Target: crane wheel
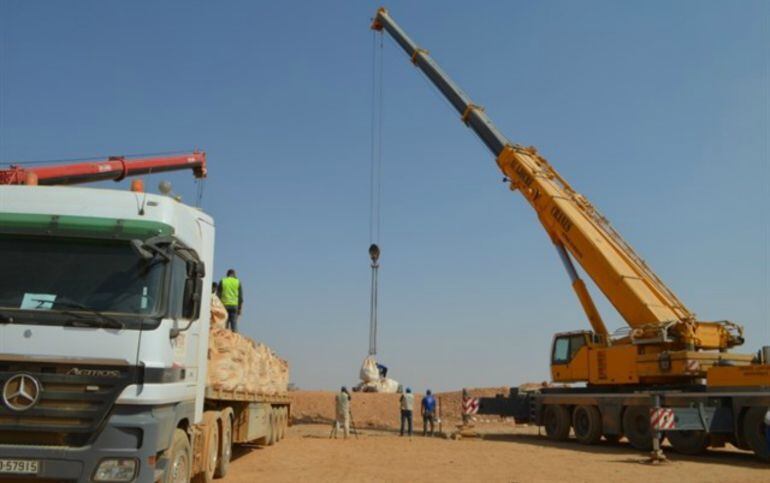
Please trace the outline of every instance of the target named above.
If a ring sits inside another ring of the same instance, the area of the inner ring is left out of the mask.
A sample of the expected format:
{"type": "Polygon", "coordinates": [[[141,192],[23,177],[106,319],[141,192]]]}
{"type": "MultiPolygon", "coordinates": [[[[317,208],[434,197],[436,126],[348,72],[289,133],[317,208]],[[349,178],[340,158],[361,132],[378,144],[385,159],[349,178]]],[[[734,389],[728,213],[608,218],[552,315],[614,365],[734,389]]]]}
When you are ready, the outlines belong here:
{"type": "Polygon", "coordinates": [[[768,409],[764,407],[750,407],[746,412],[743,418],[743,438],[754,453],[756,457],[765,462],[770,462],[770,449],[765,432],[764,416],[768,409]]]}
{"type": "Polygon", "coordinates": [[[703,453],[709,445],[710,438],[708,433],[704,431],[671,431],[666,433],[668,439],[674,450],[680,453],[688,455],[695,455],[703,453]]]}
{"type": "Polygon", "coordinates": [[[583,444],[591,445],[599,442],[602,435],[602,423],[601,414],[596,406],[586,405],[576,406],[573,412],[572,424],[577,441],[583,444]]]}
{"type": "Polygon", "coordinates": [[[651,451],[653,446],[652,441],[652,430],[650,424],[650,409],[646,406],[627,406],[622,416],[623,432],[632,447],[642,451],[651,451]]]}
{"type": "Polygon", "coordinates": [[[552,440],[557,441],[564,441],[568,439],[570,430],[570,414],[568,408],[560,405],[546,405],[544,412],[543,421],[545,428],[547,437],[552,440]]]}

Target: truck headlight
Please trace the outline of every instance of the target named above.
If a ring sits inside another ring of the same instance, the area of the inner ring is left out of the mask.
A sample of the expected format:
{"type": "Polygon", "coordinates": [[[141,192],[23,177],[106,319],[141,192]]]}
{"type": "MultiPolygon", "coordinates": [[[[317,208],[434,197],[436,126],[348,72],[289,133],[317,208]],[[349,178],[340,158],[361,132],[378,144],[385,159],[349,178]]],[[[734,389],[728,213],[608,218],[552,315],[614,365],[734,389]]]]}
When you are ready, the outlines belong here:
{"type": "Polygon", "coordinates": [[[136,475],[138,467],[138,463],[135,459],[119,458],[109,458],[101,461],[94,474],[93,481],[102,482],[128,482],[133,480],[136,475]]]}

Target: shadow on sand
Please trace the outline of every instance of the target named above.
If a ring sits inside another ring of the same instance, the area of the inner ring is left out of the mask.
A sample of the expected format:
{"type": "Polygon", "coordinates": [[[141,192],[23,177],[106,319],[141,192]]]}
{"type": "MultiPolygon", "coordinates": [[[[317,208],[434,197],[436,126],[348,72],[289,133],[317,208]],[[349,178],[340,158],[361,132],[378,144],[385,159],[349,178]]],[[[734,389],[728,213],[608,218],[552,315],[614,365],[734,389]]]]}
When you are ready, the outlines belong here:
{"type": "MultiPolygon", "coordinates": [[[[622,463],[645,464],[646,454],[635,449],[625,442],[613,444],[602,441],[598,444],[589,446],[580,444],[573,440],[563,442],[550,440],[543,436],[532,434],[485,434],[481,437],[484,441],[499,442],[509,442],[564,449],[572,451],[579,451],[594,454],[621,455],[629,455],[629,458],[620,460],[614,459],[607,462],[614,463],[622,463]]],[[[703,454],[692,456],[676,453],[668,444],[662,447],[670,461],[685,461],[703,464],[710,464],[746,467],[760,469],[770,469],[770,466],[757,460],[752,453],[739,451],[709,450],[703,454]]]]}

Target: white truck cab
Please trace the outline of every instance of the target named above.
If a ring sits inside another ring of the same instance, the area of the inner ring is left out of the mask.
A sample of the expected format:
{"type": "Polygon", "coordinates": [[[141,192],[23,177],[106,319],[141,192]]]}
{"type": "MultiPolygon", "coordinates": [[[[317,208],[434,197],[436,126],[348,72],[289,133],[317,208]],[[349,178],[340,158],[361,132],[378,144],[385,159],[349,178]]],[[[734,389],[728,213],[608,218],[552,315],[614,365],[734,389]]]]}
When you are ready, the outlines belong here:
{"type": "Polygon", "coordinates": [[[176,428],[187,428],[201,421],[204,405],[214,234],[213,218],[170,197],[139,192],[70,187],[0,186],[0,441],[0,475],[75,481],[168,481],[166,453],[176,428]]]}

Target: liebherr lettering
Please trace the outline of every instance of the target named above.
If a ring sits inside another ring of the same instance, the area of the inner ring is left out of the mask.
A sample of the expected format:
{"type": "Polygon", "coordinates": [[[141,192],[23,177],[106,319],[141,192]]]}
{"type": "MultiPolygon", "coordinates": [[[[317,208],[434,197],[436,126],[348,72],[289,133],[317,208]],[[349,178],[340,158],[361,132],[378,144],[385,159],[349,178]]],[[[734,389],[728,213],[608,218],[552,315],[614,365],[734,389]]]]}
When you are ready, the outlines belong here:
{"type": "Polygon", "coordinates": [[[567,217],[557,206],[553,206],[550,211],[550,212],[553,217],[557,222],[562,227],[565,232],[569,232],[572,226],[572,223],[567,217]]]}

